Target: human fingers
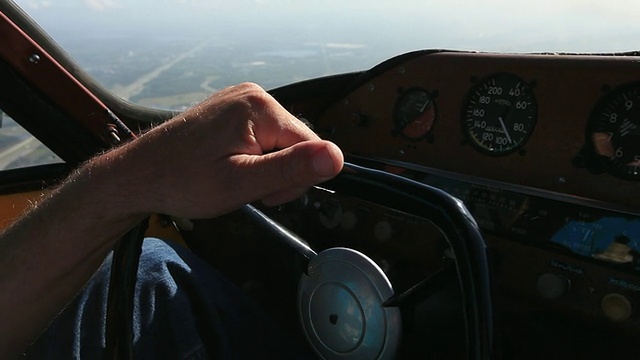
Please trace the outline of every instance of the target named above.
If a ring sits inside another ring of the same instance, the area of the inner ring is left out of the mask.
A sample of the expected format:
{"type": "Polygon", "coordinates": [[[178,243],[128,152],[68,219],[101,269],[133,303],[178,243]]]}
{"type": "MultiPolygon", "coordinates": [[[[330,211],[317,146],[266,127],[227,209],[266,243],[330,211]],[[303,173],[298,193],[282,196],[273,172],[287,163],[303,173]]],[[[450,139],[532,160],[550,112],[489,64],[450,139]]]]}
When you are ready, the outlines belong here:
{"type": "MultiPolygon", "coordinates": [[[[265,152],[285,148],[302,141],[313,140],[320,140],[320,138],[306,125],[294,116],[288,111],[269,94],[256,84],[249,83],[245,83],[223,90],[221,97],[231,99],[242,107],[244,112],[248,114],[247,118],[256,141],[265,152]]],[[[214,96],[212,100],[217,99],[214,96]]],[[[242,116],[238,118],[246,118],[242,116]]]]}
{"type": "Polygon", "coordinates": [[[239,181],[246,181],[247,185],[243,186],[245,196],[250,194],[248,201],[262,199],[266,205],[276,205],[293,199],[302,194],[305,189],[313,185],[331,178],[338,174],[342,168],[344,160],[341,150],[332,142],[317,140],[301,142],[285,149],[260,156],[252,156],[239,160],[246,164],[238,175],[239,181]]]}
{"type": "Polygon", "coordinates": [[[308,126],[284,109],[280,104],[276,103],[267,112],[271,112],[270,116],[264,116],[255,122],[255,128],[256,140],[265,151],[271,151],[275,149],[283,149],[303,141],[316,140],[320,140],[319,136],[311,130],[308,126]]]}

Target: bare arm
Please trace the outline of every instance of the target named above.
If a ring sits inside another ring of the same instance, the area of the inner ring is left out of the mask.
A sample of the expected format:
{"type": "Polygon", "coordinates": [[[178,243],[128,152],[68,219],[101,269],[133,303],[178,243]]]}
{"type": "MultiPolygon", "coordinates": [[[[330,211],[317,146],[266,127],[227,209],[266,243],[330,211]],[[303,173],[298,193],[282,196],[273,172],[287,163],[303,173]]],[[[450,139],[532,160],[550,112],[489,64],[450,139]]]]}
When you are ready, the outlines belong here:
{"type": "Polygon", "coordinates": [[[16,356],[32,341],[78,292],[95,271],[115,242],[134,225],[153,212],[163,213],[190,218],[214,217],[230,211],[245,203],[261,199],[271,206],[293,199],[313,184],[331,178],[341,170],[343,158],[340,150],[333,144],[323,141],[281,107],[268,95],[255,85],[243,84],[218,93],[181,115],[144,135],[139,139],[93,160],[78,170],[60,187],[0,236],[0,358],[16,356]]]}

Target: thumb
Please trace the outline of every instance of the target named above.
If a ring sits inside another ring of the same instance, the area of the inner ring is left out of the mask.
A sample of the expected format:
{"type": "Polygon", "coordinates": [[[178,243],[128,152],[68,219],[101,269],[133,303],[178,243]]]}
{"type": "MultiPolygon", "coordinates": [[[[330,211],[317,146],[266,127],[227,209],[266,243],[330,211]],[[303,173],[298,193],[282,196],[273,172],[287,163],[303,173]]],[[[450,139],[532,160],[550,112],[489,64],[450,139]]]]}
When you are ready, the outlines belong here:
{"type": "Polygon", "coordinates": [[[344,160],[342,152],[336,145],[328,141],[317,140],[301,142],[284,149],[255,158],[253,169],[256,173],[255,179],[261,178],[261,198],[266,205],[275,205],[292,200],[301,195],[308,187],[327,180],[338,174],[342,168],[344,160]]]}

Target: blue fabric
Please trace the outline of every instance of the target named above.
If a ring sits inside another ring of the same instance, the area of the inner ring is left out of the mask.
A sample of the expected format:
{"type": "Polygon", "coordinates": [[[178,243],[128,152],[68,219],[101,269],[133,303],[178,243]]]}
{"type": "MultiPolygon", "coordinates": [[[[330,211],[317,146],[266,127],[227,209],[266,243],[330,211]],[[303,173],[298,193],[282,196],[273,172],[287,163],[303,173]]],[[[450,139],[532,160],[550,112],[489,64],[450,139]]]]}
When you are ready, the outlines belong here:
{"type": "MultiPolygon", "coordinates": [[[[275,328],[274,323],[241,293],[234,285],[199,258],[180,246],[155,239],[145,239],[139,267],[134,312],[135,359],[274,359],[309,358],[308,352],[275,328]]],[[[58,317],[45,332],[26,352],[26,358],[49,359],[100,359],[105,357],[105,318],[111,258],[110,254],[79,296],[58,317]]]]}

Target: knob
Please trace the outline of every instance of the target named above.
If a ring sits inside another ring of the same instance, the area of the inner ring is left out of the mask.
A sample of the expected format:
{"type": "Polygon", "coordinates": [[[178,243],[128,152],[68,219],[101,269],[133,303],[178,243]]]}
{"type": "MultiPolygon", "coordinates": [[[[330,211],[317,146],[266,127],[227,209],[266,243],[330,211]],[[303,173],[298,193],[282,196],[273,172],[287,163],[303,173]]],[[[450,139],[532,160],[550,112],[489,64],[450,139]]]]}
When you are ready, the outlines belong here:
{"type": "Polygon", "coordinates": [[[570,290],[571,285],[571,281],[567,278],[563,276],[556,274],[550,273],[546,273],[538,277],[536,288],[539,295],[543,298],[549,300],[556,300],[560,298],[570,290]]]}
{"type": "Polygon", "coordinates": [[[341,222],[343,211],[340,202],[334,199],[329,199],[328,201],[322,202],[316,202],[314,206],[319,212],[319,218],[320,222],[325,228],[329,229],[333,229],[338,226],[341,222]]]}
{"type": "Polygon", "coordinates": [[[374,228],[374,237],[377,241],[381,242],[385,242],[391,239],[393,234],[393,228],[391,224],[388,221],[384,221],[384,220],[377,223],[374,228]]]}
{"type": "Polygon", "coordinates": [[[355,213],[350,211],[346,211],[342,216],[341,220],[340,225],[342,229],[348,231],[353,230],[356,226],[358,221],[358,217],[355,213]]]}
{"type": "Polygon", "coordinates": [[[603,297],[601,304],[601,308],[606,318],[614,322],[621,322],[627,320],[631,315],[633,311],[632,305],[630,301],[624,296],[618,293],[611,293],[603,297]]]}

